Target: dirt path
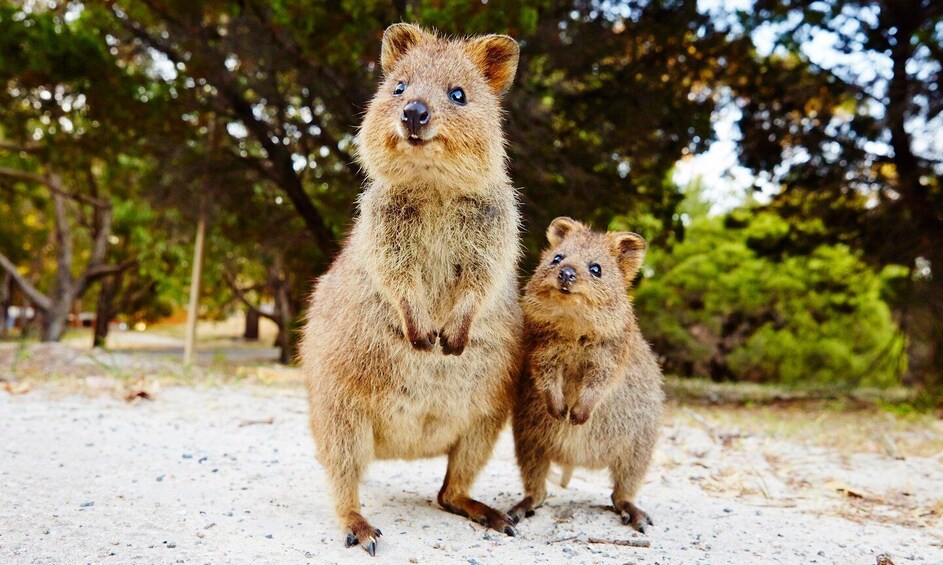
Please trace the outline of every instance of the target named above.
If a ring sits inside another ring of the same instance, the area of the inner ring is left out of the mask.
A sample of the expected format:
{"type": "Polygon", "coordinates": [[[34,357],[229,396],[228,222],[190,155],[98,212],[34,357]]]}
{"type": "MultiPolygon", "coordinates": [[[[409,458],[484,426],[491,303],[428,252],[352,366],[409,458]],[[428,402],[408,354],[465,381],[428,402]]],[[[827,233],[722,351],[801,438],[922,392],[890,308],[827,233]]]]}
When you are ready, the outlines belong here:
{"type": "MultiPolygon", "coordinates": [[[[656,462],[639,502],[657,521],[649,537],[637,538],[604,508],[609,496],[605,474],[578,471],[568,489],[552,487],[548,504],[519,526],[519,538],[509,538],[438,510],[433,501],[445,469],[444,458],[415,462],[375,462],[361,490],[365,514],[385,533],[375,560],[358,548],[345,549],[335,525],[322,468],[315,462],[306,420],[306,405],[300,390],[236,385],[210,388],[167,388],[153,400],[131,404],[106,396],[63,395],[48,387],[15,397],[0,391],[0,563],[148,562],[289,563],[688,563],[875,563],[876,554],[889,552],[897,563],[942,563],[939,514],[924,512],[943,496],[943,467],[941,457],[899,460],[870,453],[846,457],[761,436],[729,437],[677,412],[669,420],[656,462]],[[636,548],[587,541],[589,537],[607,540],[648,539],[652,547],[636,548]]],[[[504,434],[495,455],[474,489],[481,499],[507,508],[521,495],[509,432],[504,434]]]]}

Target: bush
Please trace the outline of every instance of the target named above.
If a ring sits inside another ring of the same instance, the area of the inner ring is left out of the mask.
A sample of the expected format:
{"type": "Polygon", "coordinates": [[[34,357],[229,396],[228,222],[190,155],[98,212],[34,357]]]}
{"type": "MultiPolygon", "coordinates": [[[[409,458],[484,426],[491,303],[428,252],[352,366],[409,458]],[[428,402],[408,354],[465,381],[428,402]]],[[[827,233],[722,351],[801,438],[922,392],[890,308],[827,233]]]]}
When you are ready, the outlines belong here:
{"type": "Polygon", "coordinates": [[[749,209],[735,212],[735,220],[703,217],[693,220],[684,239],[669,252],[650,250],[648,268],[637,290],[635,304],[643,332],[664,360],[666,370],[683,375],[708,376],[716,380],[771,382],[809,386],[887,386],[898,383],[904,367],[903,338],[881,294],[883,279],[845,245],[820,245],[806,255],[785,255],[777,241],[789,236],[790,225],[771,212],[752,213],[749,209]]]}

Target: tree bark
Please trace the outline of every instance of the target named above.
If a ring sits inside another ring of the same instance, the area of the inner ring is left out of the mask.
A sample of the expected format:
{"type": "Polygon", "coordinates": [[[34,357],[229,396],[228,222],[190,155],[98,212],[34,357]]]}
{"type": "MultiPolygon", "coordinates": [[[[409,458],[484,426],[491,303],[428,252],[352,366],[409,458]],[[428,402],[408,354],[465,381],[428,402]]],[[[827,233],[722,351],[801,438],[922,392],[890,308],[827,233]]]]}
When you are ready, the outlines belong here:
{"type": "Polygon", "coordinates": [[[116,314],[115,307],[115,299],[118,289],[121,285],[121,274],[105,278],[100,282],[93,336],[93,348],[105,348],[110,324],[116,314]]]}
{"type": "Polygon", "coordinates": [[[201,278],[206,225],[205,216],[201,213],[198,223],[194,251],[193,264],[191,280],[185,343],[183,360],[185,364],[192,364],[195,350],[196,328],[198,314],[200,282],[201,278]]]}
{"type": "Polygon", "coordinates": [[[71,302],[67,297],[63,297],[55,302],[52,308],[41,312],[41,331],[40,340],[43,342],[55,342],[59,341],[64,333],[67,326],[68,318],[71,308],[71,302]]]}
{"type": "Polygon", "coordinates": [[[0,338],[5,338],[8,334],[8,313],[12,297],[12,275],[4,269],[0,275],[0,338]]]}
{"type": "Polygon", "coordinates": [[[283,364],[290,364],[294,356],[294,350],[291,336],[291,332],[294,318],[287,286],[284,282],[280,280],[276,290],[275,303],[275,313],[278,319],[279,332],[277,338],[277,344],[280,350],[279,362],[283,364]]]}
{"type": "Polygon", "coordinates": [[[258,311],[253,308],[247,307],[245,315],[245,329],[243,339],[250,341],[257,341],[259,338],[259,333],[260,317],[258,311]]]}

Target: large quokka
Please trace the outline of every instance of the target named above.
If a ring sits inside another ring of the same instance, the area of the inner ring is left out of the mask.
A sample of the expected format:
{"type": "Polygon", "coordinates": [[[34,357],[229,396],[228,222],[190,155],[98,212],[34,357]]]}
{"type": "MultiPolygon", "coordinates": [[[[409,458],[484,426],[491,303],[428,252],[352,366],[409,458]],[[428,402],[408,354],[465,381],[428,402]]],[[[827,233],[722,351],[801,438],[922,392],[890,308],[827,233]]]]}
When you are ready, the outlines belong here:
{"type": "Polygon", "coordinates": [[[515,76],[520,48],[510,36],[492,35],[464,40],[444,40],[413,25],[396,24],[384,32],[381,57],[384,80],[368,108],[358,136],[358,155],[369,179],[359,201],[359,215],[337,260],[316,284],[300,351],[310,406],[310,424],[348,546],[359,544],[374,555],[380,533],[361,514],[358,486],[369,463],[375,459],[412,459],[448,455],[448,469],[437,500],[444,509],[514,536],[514,527],[507,514],[468,497],[474,480],[489,458],[498,435],[510,414],[520,362],[521,323],[516,267],[520,252],[518,199],[507,174],[500,101],[515,76]]]}
{"type": "Polygon", "coordinates": [[[566,477],[574,466],[610,469],[614,484],[612,503],[627,524],[642,532],[653,521],[633,503],[655,448],[663,405],[662,376],[656,359],[640,332],[626,290],[641,267],[646,245],[639,235],[627,232],[598,234],[568,217],[556,218],[546,232],[550,246],[543,252],[541,262],[526,287],[523,305],[525,332],[525,366],[514,411],[513,428],[517,458],[525,490],[525,498],[509,512],[515,523],[543,503],[547,493],[545,483],[551,461],[562,465],[566,477]]]}

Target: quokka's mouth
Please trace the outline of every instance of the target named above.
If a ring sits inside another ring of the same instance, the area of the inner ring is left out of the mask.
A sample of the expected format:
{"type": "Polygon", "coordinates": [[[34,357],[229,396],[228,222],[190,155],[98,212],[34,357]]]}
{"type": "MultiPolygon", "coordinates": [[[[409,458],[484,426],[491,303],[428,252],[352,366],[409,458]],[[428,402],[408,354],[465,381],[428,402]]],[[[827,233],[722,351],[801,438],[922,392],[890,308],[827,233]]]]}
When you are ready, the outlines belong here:
{"type": "Polygon", "coordinates": [[[421,146],[428,142],[427,141],[417,136],[411,135],[406,138],[406,140],[410,145],[414,146],[421,146]]]}

